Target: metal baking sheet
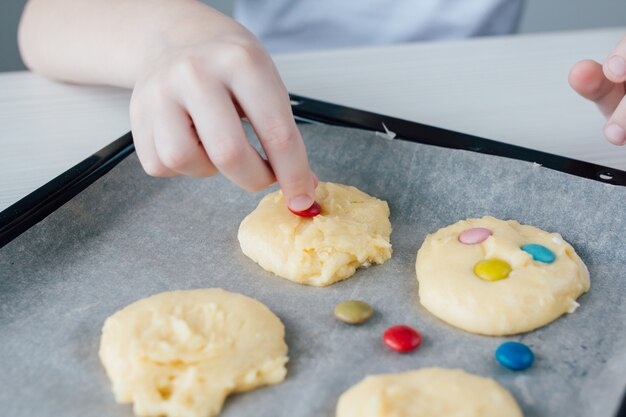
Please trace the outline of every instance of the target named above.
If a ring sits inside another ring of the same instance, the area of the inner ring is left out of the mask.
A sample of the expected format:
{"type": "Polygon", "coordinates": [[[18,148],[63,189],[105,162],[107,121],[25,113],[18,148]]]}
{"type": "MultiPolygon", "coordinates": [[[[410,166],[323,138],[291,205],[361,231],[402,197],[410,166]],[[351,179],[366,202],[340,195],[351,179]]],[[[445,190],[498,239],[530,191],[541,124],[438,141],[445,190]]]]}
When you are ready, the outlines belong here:
{"type": "Polygon", "coordinates": [[[369,374],[403,371],[428,366],[459,367],[476,374],[492,377],[511,391],[528,417],[556,415],[610,417],[617,411],[626,382],[626,216],[626,189],[564,174],[521,161],[386,139],[370,132],[328,126],[308,125],[301,127],[313,168],[322,180],[350,184],[387,201],[391,209],[393,258],[383,265],[358,271],[353,278],[326,288],[303,287],[267,273],[240,253],[236,235],[240,220],[254,208],[264,193],[248,194],[220,177],[200,180],[188,178],[158,179],[145,176],[134,154],[56,212],[0,250],[0,406],[4,416],[132,416],[131,406],[116,404],[97,355],[101,326],[107,316],[137,299],[166,290],[218,287],[252,296],[267,304],[285,323],[289,348],[288,378],[281,384],[228,398],[222,416],[333,416],[339,394],[369,374]],[[575,248],[591,270],[591,291],[579,299],[580,309],[543,328],[527,334],[503,338],[472,335],[452,328],[435,318],[419,305],[414,268],[415,254],[427,234],[460,219],[488,214],[560,232],[575,248]],[[534,367],[517,373],[500,367],[493,358],[496,347],[505,340],[519,340],[533,347],[537,357],[534,367]],[[388,325],[409,324],[421,330],[425,340],[419,350],[409,354],[392,353],[383,346],[380,337],[388,325]],[[361,298],[373,305],[377,313],[369,323],[354,328],[335,321],[331,312],[338,301],[361,298]]]}

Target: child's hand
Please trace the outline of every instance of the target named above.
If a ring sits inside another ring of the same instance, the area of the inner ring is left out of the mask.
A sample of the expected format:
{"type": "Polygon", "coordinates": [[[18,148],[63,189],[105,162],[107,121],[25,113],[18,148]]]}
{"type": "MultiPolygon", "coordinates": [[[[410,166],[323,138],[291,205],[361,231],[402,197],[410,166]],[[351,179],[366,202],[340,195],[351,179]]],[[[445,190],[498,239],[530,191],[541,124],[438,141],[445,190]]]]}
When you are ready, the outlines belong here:
{"type": "Polygon", "coordinates": [[[293,118],[288,94],[271,59],[259,41],[245,29],[234,22],[228,22],[231,26],[224,34],[191,36],[164,49],[157,57],[143,65],[138,75],[131,102],[131,124],[138,156],[147,173],[156,176],[186,175],[198,177],[214,175],[218,170],[236,184],[249,191],[259,191],[278,180],[291,208],[298,211],[308,209],[314,201],[314,176],[309,167],[304,144],[293,118]],[[269,159],[265,161],[247,141],[240,117],[246,117],[252,125],[269,159]]]}
{"type": "Polygon", "coordinates": [[[207,176],[220,172],[246,190],[258,191],[278,180],[290,207],[297,212],[312,206],[316,179],[309,166],[304,144],[293,119],[288,94],[270,57],[258,40],[237,22],[196,0],[28,0],[20,22],[19,41],[22,57],[30,69],[50,77],[73,82],[107,84],[134,88],[131,104],[131,124],[137,152],[144,169],[151,175],[162,176],[186,175],[207,176]],[[239,116],[247,117],[257,134],[269,160],[265,161],[247,141],[239,116]]]}
{"type": "Polygon", "coordinates": [[[571,87],[584,97],[595,102],[600,110],[607,117],[607,122],[604,128],[604,133],[609,142],[618,145],[626,145],[626,36],[615,48],[602,65],[592,60],[584,60],[577,63],[570,72],[569,79],[571,87]]]}

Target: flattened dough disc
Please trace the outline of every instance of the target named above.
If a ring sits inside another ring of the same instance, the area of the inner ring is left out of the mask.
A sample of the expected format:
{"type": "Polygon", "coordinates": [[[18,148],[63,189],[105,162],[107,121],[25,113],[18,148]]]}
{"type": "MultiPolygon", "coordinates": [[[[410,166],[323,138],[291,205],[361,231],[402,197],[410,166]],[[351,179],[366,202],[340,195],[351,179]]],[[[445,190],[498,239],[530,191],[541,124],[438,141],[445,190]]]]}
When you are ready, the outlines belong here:
{"type": "Polygon", "coordinates": [[[487,335],[507,335],[530,331],[547,324],[564,314],[573,312],[578,306],[576,299],[590,288],[589,271],[571,246],[557,233],[549,233],[532,226],[520,224],[512,220],[505,221],[487,216],[480,219],[467,219],[443,228],[428,236],[417,253],[416,270],[421,304],[437,317],[454,326],[469,332],[487,335]],[[480,260],[500,259],[510,265],[511,271],[508,277],[495,281],[485,281],[474,274],[474,268],[480,260]],[[532,255],[520,248],[530,243],[543,245],[557,257],[551,264],[534,260],[532,255]],[[459,234],[473,228],[487,228],[493,233],[480,244],[464,244],[459,241],[459,234]]]}
{"type": "Polygon", "coordinates": [[[263,385],[280,383],[286,376],[287,346],[284,341],[284,327],[280,320],[263,304],[251,298],[219,289],[199,289],[197,290],[164,292],[138,301],[115,313],[106,320],[102,332],[100,351],[101,361],[111,381],[116,400],[121,403],[134,403],[134,413],[140,416],[209,417],[218,414],[227,395],[231,393],[247,391],[263,385]]]}

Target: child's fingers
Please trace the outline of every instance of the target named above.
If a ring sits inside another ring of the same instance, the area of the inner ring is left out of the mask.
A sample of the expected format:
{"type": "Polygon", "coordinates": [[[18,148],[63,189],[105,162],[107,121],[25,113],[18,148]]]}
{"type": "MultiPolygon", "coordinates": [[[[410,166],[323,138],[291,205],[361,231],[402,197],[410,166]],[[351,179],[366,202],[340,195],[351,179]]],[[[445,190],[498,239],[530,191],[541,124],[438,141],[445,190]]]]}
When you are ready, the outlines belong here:
{"type": "Polygon", "coordinates": [[[253,127],[263,147],[289,206],[293,209],[299,211],[309,208],[314,203],[314,180],[308,161],[304,143],[294,120],[287,91],[274,68],[272,62],[268,62],[263,71],[242,71],[235,78],[231,87],[239,103],[253,127]]]}
{"type": "Polygon", "coordinates": [[[608,121],[605,127],[604,132],[605,135],[610,142],[616,145],[626,145],[626,97],[624,97],[619,104],[608,121]]]}
{"type": "Polygon", "coordinates": [[[626,37],[624,37],[609,55],[603,65],[603,70],[606,77],[614,83],[622,83],[626,82],[626,37]]]}
{"type": "Polygon", "coordinates": [[[160,103],[154,115],[154,142],[158,156],[163,165],[171,170],[184,175],[196,177],[213,176],[217,171],[207,155],[202,144],[198,138],[190,118],[184,109],[174,100],[160,103]]]}
{"type": "Polygon", "coordinates": [[[212,84],[205,89],[197,85],[185,92],[184,100],[194,122],[198,135],[212,162],[222,173],[232,181],[248,191],[258,191],[263,189],[274,182],[276,178],[268,165],[254,148],[249,143],[232,99],[229,93],[222,85],[212,84]]]}
{"type": "Polygon", "coordinates": [[[621,83],[615,84],[605,77],[602,66],[598,63],[592,60],[583,60],[574,65],[569,75],[569,82],[573,89],[582,96],[590,100],[595,102],[600,110],[606,118],[610,117],[624,96],[624,85],[621,83]]]}
{"type": "Polygon", "coordinates": [[[148,175],[160,177],[170,177],[180,175],[165,166],[161,161],[156,150],[154,143],[152,126],[145,116],[144,109],[136,103],[135,96],[131,102],[130,111],[131,127],[135,149],[142,166],[148,175]]]}

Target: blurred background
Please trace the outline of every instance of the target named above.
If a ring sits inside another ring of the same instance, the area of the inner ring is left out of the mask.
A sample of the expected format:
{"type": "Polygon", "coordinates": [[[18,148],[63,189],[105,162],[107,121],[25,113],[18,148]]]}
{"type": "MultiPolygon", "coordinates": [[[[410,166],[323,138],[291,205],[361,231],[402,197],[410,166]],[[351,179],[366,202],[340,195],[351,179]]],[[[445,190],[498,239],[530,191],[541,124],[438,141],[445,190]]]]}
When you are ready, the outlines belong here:
{"type": "MultiPolygon", "coordinates": [[[[626,25],[626,0],[526,0],[524,10],[519,28],[520,33],[584,29],[626,25]]],[[[12,71],[26,69],[20,59],[17,46],[16,33],[20,15],[26,0],[0,0],[0,71],[12,71]]],[[[232,14],[233,0],[205,0],[204,2],[209,4],[227,14],[232,14]]]]}

